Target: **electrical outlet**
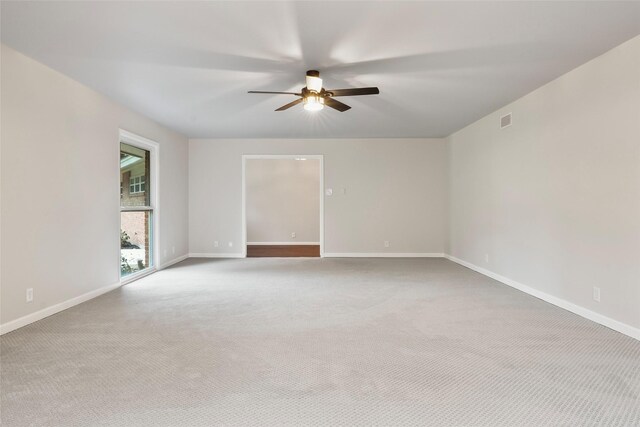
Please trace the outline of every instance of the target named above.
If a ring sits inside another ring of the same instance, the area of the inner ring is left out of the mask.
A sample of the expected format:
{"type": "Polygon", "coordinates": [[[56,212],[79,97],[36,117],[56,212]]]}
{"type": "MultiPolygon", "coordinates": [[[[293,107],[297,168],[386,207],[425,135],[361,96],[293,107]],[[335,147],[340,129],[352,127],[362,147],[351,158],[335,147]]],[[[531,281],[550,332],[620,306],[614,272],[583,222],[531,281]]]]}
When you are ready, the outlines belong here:
{"type": "Polygon", "coordinates": [[[167,251],[168,250],[164,249],[164,258],[168,257],[167,256],[167,251]]]}
{"type": "Polygon", "coordinates": [[[172,246],[172,254],[175,254],[175,246],[172,246]]]}
{"type": "Polygon", "coordinates": [[[390,242],[388,241],[384,241],[384,247],[386,248],[390,247],[390,242]]]}
{"type": "Polygon", "coordinates": [[[485,263],[489,263],[489,255],[487,252],[485,255],[485,263]]]}
{"type": "Polygon", "coordinates": [[[34,295],[33,292],[33,288],[30,288],[26,289],[26,302],[29,303],[33,302],[34,295]]]}
{"type": "Polygon", "coordinates": [[[228,244],[229,247],[233,247],[233,242],[231,241],[229,241],[228,244]]]}
{"type": "Polygon", "coordinates": [[[218,241],[214,241],[214,247],[219,247],[219,242],[218,241]]]}
{"type": "Polygon", "coordinates": [[[601,294],[600,289],[601,288],[593,286],[593,300],[597,302],[600,302],[601,298],[601,294]]]}
{"type": "Polygon", "coordinates": [[[291,238],[296,238],[296,233],[294,232],[291,233],[291,238]]]}
{"type": "Polygon", "coordinates": [[[326,196],[332,196],[333,192],[334,191],[330,188],[327,188],[325,191],[326,196]]]}

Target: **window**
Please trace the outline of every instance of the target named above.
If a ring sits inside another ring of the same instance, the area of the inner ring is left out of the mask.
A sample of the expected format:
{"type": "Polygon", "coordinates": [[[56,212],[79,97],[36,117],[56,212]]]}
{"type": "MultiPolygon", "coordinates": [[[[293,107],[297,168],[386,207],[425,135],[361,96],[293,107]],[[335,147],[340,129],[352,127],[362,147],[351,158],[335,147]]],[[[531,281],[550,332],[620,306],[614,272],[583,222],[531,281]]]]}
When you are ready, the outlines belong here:
{"type": "Polygon", "coordinates": [[[151,151],[121,141],[120,148],[120,239],[121,278],[153,267],[153,232],[154,212],[153,201],[151,197],[151,191],[147,191],[153,183],[148,179],[151,175],[151,151]]]}
{"type": "Polygon", "coordinates": [[[145,185],[146,183],[145,176],[136,176],[138,177],[134,177],[130,178],[130,194],[143,193],[145,192],[145,185]]]}

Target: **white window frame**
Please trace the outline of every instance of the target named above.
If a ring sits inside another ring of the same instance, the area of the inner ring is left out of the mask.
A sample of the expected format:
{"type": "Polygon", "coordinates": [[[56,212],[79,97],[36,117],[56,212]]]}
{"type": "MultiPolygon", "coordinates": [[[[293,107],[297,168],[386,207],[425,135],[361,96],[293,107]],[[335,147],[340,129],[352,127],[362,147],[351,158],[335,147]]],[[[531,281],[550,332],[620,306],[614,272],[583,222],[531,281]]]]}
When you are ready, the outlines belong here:
{"type": "MultiPolygon", "coordinates": [[[[149,195],[149,206],[121,207],[120,194],[118,198],[119,214],[118,222],[120,223],[120,214],[124,211],[138,211],[144,208],[152,212],[152,228],[151,266],[139,272],[123,277],[121,275],[121,254],[120,250],[119,233],[118,236],[118,256],[117,260],[118,276],[121,284],[126,284],[157,271],[160,259],[159,255],[160,251],[160,210],[159,189],[160,185],[159,152],[160,147],[158,143],[128,131],[121,129],[119,130],[118,151],[120,154],[120,144],[124,143],[150,152],[150,177],[151,187],[149,195]]],[[[120,158],[118,153],[118,175],[120,178],[120,158]]],[[[145,191],[149,190],[148,185],[145,185],[145,191]]]]}

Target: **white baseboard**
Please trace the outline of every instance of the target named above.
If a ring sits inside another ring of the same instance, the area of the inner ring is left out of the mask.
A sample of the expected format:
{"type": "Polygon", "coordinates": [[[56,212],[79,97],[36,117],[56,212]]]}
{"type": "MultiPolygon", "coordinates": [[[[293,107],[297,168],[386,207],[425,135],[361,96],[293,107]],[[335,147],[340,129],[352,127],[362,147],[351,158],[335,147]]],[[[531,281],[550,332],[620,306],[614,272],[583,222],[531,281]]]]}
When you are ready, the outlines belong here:
{"type": "Polygon", "coordinates": [[[329,258],[425,258],[444,257],[444,253],[381,253],[375,252],[377,253],[324,253],[322,257],[329,258]]]}
{"type": "Polygon", "coordinates": [[[172,260],[167,261],[163,263],[159,266],[158,270],[161,270],[166,268],[172,265],[182,261],[188,258],[190,254],[186,254],[181,256],[180,256],[172,260]]]}
{"type": "Polygon", "coordinates": [[[0,335],[2,335],[62,311],[97,297],[103,294],[118,288],[122,285],[118,281],[118,283],[102,287],[73,298],[19,318],[0,325],[0,335]]]}
{"type": "Polygon", "coordinates": [[[256,246],[265,245],[316,245],[320,245],[320,242],[298,242],[288,241],[286,242],[248,242],[245,244],[250,245],[258,245],[256,246]]]}
{"type": "Polygon", "coordinates": [[[151,269],[143,274],[134,276],[115,284],[106,286],[86,293],[68,300],[27,315],[0,325],[0,335],[2,335],[55,314],[72,307],[97,297],[112,290],[165,268],[191,257],[223,257],[227,258],[236,257],[242,257],[242,254],[188,254],[173,259],[162,264],[155,269],[151,269]]]}
{"type": "Polygon", "coordinates": [[[640,341],[640,329],[631,326],[580,306],[565,300],[538,290],[480,267],[468,262],[445,253],[445,258],[514,288],[559,307],[621,333],[640,341]]]}
{"type": "MultiPolygon", "coordinates": [[[[444,257],[454,262],[521,291],[590,320],[640,341],[640,329],[631,326],[554,296],[515,281],[463,260],[447,254],[437,253],[326,253],[322,256],[329,258],[362,258],[366,257],[377,258],[419,258],[444,257]]],[[[115,283],[92,291],[0,325],[0,335],[2,335],[102,295],[121,286],[121,283],[115,283]]],[[[190,253],[167,262],[160,267],[162,269],[188,258],[244,258],[243,253],[190,253]]]]}
{"type": "Polygon", "coordinates": [[[241,253],[189,253],[188,256],[190,258],[245,258],[245,255],[241,253]]]}
{"type": "Polygon", "coordinates": [[[155,268],[134,277],[125,278],[118,283],[113,285],[109,285],[84,294],[55,305],[43,309],[1,325],[0,326],[0,335],[7,333],[72,307],[97,297],[112,290],[142,278],[175,264],[188,258],[188,255],[184,255],[166,262],[155,268]]]}
{"type": "Polygon", "coordinates": [[[133,282],[155,273],[160,269],[153,266],[151,267],[131,274],[124,277],[121,277],[120,282],[121,285],[126,285],[133,282]]]}

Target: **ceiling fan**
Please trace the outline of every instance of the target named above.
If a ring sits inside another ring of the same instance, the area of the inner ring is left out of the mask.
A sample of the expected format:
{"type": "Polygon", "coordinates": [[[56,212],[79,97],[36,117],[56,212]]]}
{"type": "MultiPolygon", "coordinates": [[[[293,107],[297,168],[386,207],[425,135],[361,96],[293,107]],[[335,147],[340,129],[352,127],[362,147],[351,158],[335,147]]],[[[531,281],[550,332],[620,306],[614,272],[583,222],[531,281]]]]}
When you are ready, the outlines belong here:
{"type": "Polygon", "coordinates": [[[306,74],[306,87],[303,87],[299,93],[293,92],[265,91],[250,91],[247,93],[274,94],[283,94],[299,96],[300,98],[277,109],[274,111],[283,111],[302,103],[305,110],[312,111],[320,111],[325,105],[341,112],[348,111],[351,107],[332,98],[343,96],[370,95],[379,94],[379,89],[375,87],[340,89],[323,89],[319,71],[315,70],[309,70],[306,74]]]}

